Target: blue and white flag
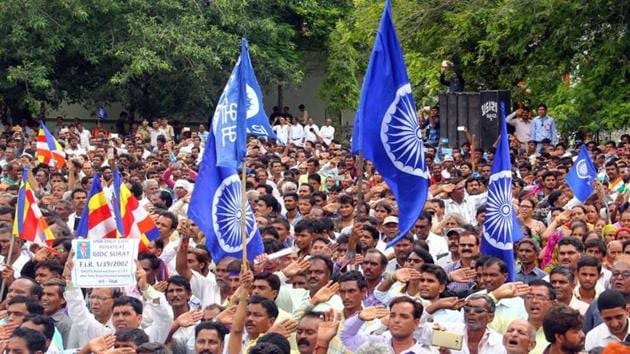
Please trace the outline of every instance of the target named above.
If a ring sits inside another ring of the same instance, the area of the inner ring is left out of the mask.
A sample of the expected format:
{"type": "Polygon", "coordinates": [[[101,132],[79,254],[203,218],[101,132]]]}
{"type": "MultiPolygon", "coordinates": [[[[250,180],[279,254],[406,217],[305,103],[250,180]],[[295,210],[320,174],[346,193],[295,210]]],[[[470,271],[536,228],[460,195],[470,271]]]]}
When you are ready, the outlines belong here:
{"type": "Polygon", "coordinates": [[[241,52],[241,56],[243,75],[245,80],[247,101],[247,133],[253,135],[260,137],[265,137],[269,139],[277,139],[277,138],[270,124],[264,108],[262,92],[257,80],[255,74],[250,58],[246,39],[245,42],[245,50],[241,52]]]}
{"type": "MultiPolygon", "coordinates": [[[[247,103],[246,87],[244,70],[245,64],[240,55],[238,60],[219,99],[215,112],[212,119],[212,129],[215,141],[216,151],[216,162],[217,166],[234,169],[239,169],[246,154],[246,135],[247,127],[246,123],[247,103]]],[[[247,52],[247,41],[242,38],[241,47],[241,54],[247,52]]]]}
{"type": "Polygon", "coordinates": [[[509,281],[514,281],[515,273],[515,265],[513,249],[514,243],[520,241],[523,235],[520,225],[513,209],[512,178],[509,144],[506,123],[506,104],[502,101],[500,105],[500,118],[501,132],[489,179],[487,202],[481,250],[482,254],[500,258],[507,264],[509,271],[509,281]]]}
{"type": "Polygon", "coordinates": [[[108,117],[108,113],[105,109],[103,105],[100,105],[97,111],[97,115],[100,121],[101,120],[106,120],[108,117]]]}
{"type": "Polygon", "coordinates": [[[594,182],[597,176],[597,171],[594,166],[592,161],[584,144],[582,144],[580,152],[576,160],[566,176],[567,183],[573,192],[575,198],[583,203],[589,198],[594,191],[594,182]]]}
{"type": "MultiPolygon", "coordinates": [[[[188,215],[202,231],[206,237],[206,244],[215,262],[219,261],[223,258],[229,256],[237,258],[242,258],[241,189],[241,182],[235,170],[230,168],[222,168],[217,165],[216,155],[215,140],[210,132],[200,165],[199,173],[192,194],[188,211],[188,215]]],[[[263,243],[251,208],[248,202],[246,211],[247,231],[247,254],[250,261],[264,251],[263,243]]]]}
{"type": "Polygon", "coordinates": [[[399,234],[386,245],[391,247],[409,231],[416,221],[424,206],[428,191],[428,174],[425,163],[422,135],[402,53],[393,22],[390,0],[387,0],[382,16],[367,71],[363,83],[360,100],[355,119],[352,140],[352,153],[363,152],[365,158],[372,162],[387,183],[396,199],[399,211],[399,234]]]}

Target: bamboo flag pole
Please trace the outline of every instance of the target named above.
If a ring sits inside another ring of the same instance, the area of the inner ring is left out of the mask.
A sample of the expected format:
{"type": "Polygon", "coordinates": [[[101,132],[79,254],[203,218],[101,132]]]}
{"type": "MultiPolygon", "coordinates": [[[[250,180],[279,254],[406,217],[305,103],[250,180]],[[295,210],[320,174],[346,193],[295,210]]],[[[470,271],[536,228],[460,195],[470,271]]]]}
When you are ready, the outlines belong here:
{"type": "Polygon", "coordinates": [[[242,265],[243,271],[246,271],[248,268],[247,245],[247,219],[246,214],[248,201],[246,191],[246,164],[243,160],[242,167],[241,192],[241,221],[242,243],[242,265]]]}
{"type": "MultiPolygon", "coordinates": [[[[9,250],[8,254],[7,255],[7,259],[5,259],[5,267],[11,267],[11,259],[12,257],[15,240],[15,236],[11,235],[9,250]]],[[[4,295],[4,293],[6,286],[6,280],[3,278],[0,288],[0,299],[2,299],[4,295]]]]}
{"type": "Polygon", "coordinates": [[[359,205],[363,203],[364,199],[363,193],[361,191],[362,184],[364,176],[364,169],[365,165],[364,161],[363,152],[364,151],[360,150],[358,156],[357,162],[358,172],[357,184],[358,190],[357,189],[358,195],[358,199],[357,210],[359,205]]]}

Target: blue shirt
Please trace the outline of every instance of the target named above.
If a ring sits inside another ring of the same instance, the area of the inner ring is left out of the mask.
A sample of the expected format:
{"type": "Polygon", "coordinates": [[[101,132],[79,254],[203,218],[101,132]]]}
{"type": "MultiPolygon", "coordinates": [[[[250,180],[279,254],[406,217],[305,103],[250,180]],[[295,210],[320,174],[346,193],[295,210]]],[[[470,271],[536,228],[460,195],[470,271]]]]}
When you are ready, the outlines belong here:
{"type": "Polygon", "coordinates": [[[439,118],[433,123],[431,122],[431,118],[425,120],[424,124],[421,124],[420,127],[422,129],[426,128],[427,126],[429,127],[428,131],[427,144],[431,145],[432,146],[436,146],[439,144],[440,130],[440,125],[439,118]]]}
{"type": "Polygon", "coordinates": [[[531,140],[538,142],[542,142],[543,139],[549,139],[553,145],[557,144],[558,140],[556,126],[555,121],[552,117],[548,116],[542,117],[538,116],[532,120],[531,136],[531,140]]]}
{"type": "Polygon", "coordinates": [[[542,279],[548,274],[544,272],[544,271],[537,267],[535,267],[531,272],[527,273],[524,272],[522,268],[519,268],[515,275],[516,281],[520,281],[524,283],[525,284],[529,284],[529,282],[535,280],[542,279]]]}

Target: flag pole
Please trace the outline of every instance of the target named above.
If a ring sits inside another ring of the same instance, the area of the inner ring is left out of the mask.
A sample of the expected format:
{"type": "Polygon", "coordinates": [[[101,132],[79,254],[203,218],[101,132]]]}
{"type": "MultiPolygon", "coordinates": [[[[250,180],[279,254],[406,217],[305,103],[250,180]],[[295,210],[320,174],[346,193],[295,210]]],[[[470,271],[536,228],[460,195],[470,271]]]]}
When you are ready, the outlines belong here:
{"type": "Polygon", "coordinates": [[[248,202],[246,192],[246,164],[244,160],[242,164],[241,181],[241,220],[242,242],[242,267],[243,271],[247,271],[248,267],[247,246],[247,233],[246,204],[248,202]]]}
{"type": "Polygon", "coordinates": [[[359,174],[357,179],[358,193],[358,202],[357,206],[363,203],[364,199],[364,196],[362,192],[361,193],[362,184],[364,176],[364,165],[365,167],[363,152],[364,151],[360,150],[358,155],[357,164],[359,174]]]}
{"type": "MultiPolygon", "coordinates": [[[[7,259],[5,261],[5,267],[11,267],[10,263],[13,251],[15,240],[15,236],[11,235],[9,250],[7,255],[7,259]]],[[[0,288],[0,299],[3,298],[5,289],[6,287],[6,280],[3,278],[0,288]]]]}

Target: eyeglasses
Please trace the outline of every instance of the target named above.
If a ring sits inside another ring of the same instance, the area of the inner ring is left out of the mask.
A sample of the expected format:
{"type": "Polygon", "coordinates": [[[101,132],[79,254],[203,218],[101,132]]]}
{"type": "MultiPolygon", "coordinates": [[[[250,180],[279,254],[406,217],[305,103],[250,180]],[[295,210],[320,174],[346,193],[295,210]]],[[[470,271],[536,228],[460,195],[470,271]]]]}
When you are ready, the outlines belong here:
{"type": "Polygon", "coordinates": [[[104,302],[110,299],[112,299],[112,297],[105,297],[94,295],[93,295],[89,297],[89,300],[92,302],[98,301],[99,302],[104,302]]]}
{"type": "Polygon", "coordinates": [[[621,272],[617,270],[613,270],[612,273],[612,277],[617,277],[621,275],[622,275],[624,279],[626,279],[630,278],[630,271],[627,271],[621,272]]]}
{"type": "Polygon", "coordinates": [[[464,306],[463,309],[465,313],[468,313],[473,312],[477,314],[481,314],[487,312],[487,311],[484,307],[480,307],[464,306]]]}

